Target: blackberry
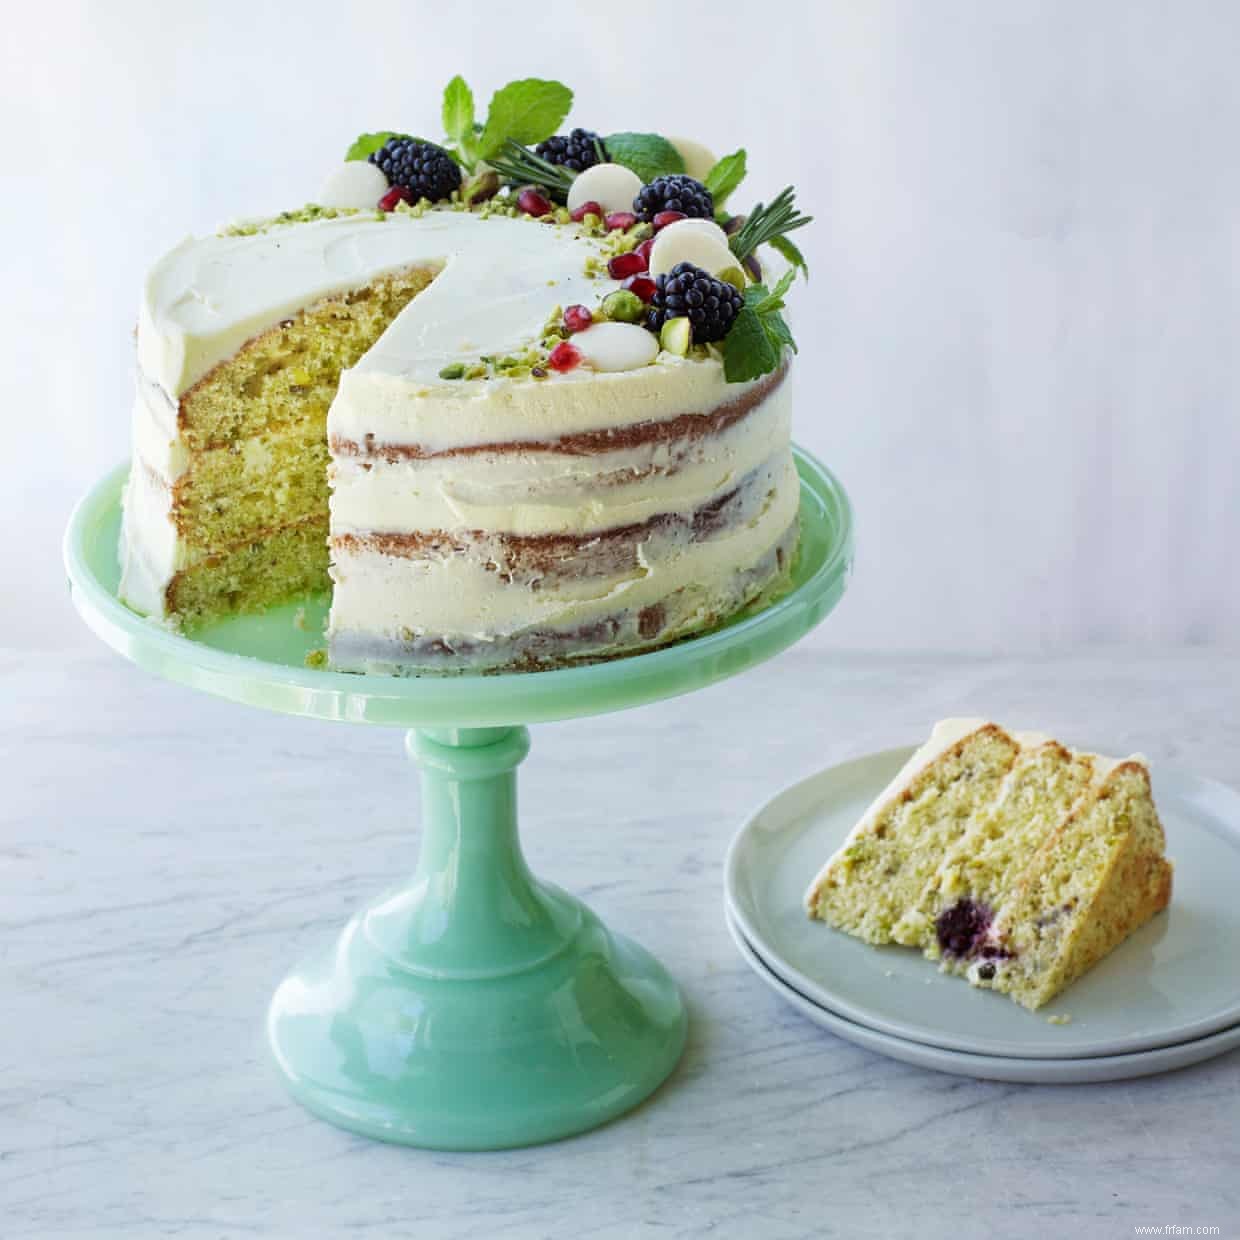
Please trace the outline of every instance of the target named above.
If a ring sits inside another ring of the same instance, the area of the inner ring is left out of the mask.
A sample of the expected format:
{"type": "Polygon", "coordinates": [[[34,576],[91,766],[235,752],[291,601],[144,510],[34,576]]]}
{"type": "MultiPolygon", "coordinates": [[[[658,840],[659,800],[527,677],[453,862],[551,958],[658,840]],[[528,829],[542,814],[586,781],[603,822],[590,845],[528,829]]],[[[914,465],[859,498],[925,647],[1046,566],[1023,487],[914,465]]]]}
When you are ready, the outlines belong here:
{"type": "Polygon", "coordinates": [[[556,135],[538,144],[534,152],[548,162],[565,167],[575,172],[579,172],[606,160],[606,153],[601,139],[597,133],[580,128],[575,128],[567,135],[556,135]],[[599,154],[600,149],[603,153],[601,160],[599,154]]]}
{"type": "Polygon", "coordinates": [[[633,209],[643,221],[651,222],[656,214],[665,211],[677,211],[688,217],[714,219],[713,194],[700,182],[684,174],[670,174],[659,177],[642,187],[633,202],[633,209]]]}
{"type": "Polygon", "coordinates": [[[944,955],[966,958],[974,954],[983,940],[992,920],[991,910],[983,904],[966,898],[941,911],[936,919],[936,932],[939,945],[944,955]]]}
{"type": "Polygon", "coordinates": [[[669,272],[655,278],[655,289],[646,312],[646,327],[657,334],[667,320],[684,316],[690,320],[692,341],[699,344],[723,339],[731,328],[743,304],[743,296],[733,286],[712,276],[690,263],[681,262],[669,272]]]}
{"type": "Polygon", "coordinates": [[[460,168],[444,149],[431,143],[409,138],[392,138],[378,151],[371,154],[368,159],[383,172],[391,185],[405,188],[413,195],[414,201],[424,198],[434,202],[449,198],[462,182],[460,168]]]}

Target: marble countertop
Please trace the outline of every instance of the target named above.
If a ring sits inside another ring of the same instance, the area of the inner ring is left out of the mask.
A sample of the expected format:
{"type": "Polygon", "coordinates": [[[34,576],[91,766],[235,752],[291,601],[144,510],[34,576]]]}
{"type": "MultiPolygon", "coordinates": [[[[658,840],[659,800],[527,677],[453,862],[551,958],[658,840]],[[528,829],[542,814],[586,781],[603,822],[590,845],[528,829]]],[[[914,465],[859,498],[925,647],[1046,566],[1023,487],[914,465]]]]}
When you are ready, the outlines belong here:
{"type": "Polygon", "coordinates": [[[535,871],[583,895],[614,928],[640,938],[682,982],[693,1021],[686,1056],[668,1084],[636,1112],[596,1132],[551,1146],[484,1155],[451,1155],[371,1144],[311,1119],[288,1100],[266,1058],[261,1021],[270,991],[296,958],[335,932],[359,902],[413,865],[418,827],[416,780],[396,733],[266,715],[157,681],[107,652],[62,656],[0,651],[0,1235],[17,1237],[488,1237],[797,1237],[1132,1236],[1134,1226],[1217,1227],[1220,1236],[1240,1236],[1240,1052],[1166,1076],[1100,1086],[1032,1087],[976,1082],[901,1065],[836,1040],[781,1004],[740,962],[722,921],[721,870],[726,845],[743,815],[789,781],[851,755],[920,739],[937,716],[979,712],[1120,752],[1137,749],[1240,787],[1240,654],[1150,649],[1022,659],[875,657],[794,651],[724,686],[622,715],[537,728],[521,782],[525,850],[535,871]]]}

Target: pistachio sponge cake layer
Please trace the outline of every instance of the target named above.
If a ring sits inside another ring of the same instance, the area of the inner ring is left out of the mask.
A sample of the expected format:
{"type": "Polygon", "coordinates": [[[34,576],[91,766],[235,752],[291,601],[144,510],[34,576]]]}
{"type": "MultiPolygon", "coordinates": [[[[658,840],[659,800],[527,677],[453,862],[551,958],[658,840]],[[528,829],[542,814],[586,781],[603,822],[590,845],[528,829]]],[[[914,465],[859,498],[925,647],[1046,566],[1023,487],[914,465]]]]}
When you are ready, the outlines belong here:
{"type": "Polygon", "coordinates": [[[931,738],[880,796],[812,884],[806,898],[809,914],[873,943],[896,942],[919,947],[945,971],[966,976],[974,985],[1003,991],[1032,1010],[1048,1001],[1169,903],[1172,872],[1144,761],[1134,757],[1121,762],[1071,750],[1041,733],[1009,733],[982,720],[948,720],[936,725],[931,738]]]}

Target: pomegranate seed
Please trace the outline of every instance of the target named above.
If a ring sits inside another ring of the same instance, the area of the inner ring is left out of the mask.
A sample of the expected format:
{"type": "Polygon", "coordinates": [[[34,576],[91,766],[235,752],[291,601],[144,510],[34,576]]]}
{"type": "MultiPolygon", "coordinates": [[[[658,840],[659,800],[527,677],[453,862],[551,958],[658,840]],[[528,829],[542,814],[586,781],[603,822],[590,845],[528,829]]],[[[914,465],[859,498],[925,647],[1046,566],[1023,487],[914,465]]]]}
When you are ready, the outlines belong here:
{"type": "Polygon", "coordinates": [[[600,219],[603,219],[605,213],[602,207],[598,202],[591,200],[584,203],[575,210],[571,212],[571,217],[574,222],[582,222],[587,214],[593,214],[600,219]]]}
{"type": "Polygon", "coordinates": [[[636,246],[634,252],[642,256],[645,268],[648,270],[651,251],[654,243],[652,239],[647,239],[636,246]]]}
{"type": "Polygon", "coordinates": [[[641,274],[628,277],[623,281],[622,288],[631,291],[644,302],[649,303],[653,297],[657,287],[655,281],[647,275],[641,274]]]}
{"type": "Polygon", "coordinates": [[[608,263],[608,271],[611,278],[620,279],[646,271],[648,266],[648,259],[635,250],[634,251],[618,255],[610,259],[608,263]]]}
{"type": "Polygon", "coordinates": [[[652,226],[656,232],[669,225],[687,217],[683,212],[672,210],[655,213],[652,220],[652,226]]]}
{"type": "Polygon", "coordinates": [[[578,304],[569,306],[564,312],[563,319],[565,328],[571,333],[581,331],[591,326],[593,321],[590,309],[583,305],[578,304]]]}
{"type": "Polygon", "coordinates": [[[548,358],[547,364],[551,369],[561,372],[569,371],[578,365],[581,360],[581,354],[579,349],[567,341],[561,341],[551,352],[548,358]]]}
{"type": "Polygon", "coordinates": [[[537,191],[531,188],[525,188],[519,194],[517,200],[518,208],[527,214],[537,217],[551,213],[554,209],[552,203],[545,197],[537,191]]]}
{"type": "Polygon", "coordinates": [[[607,214],[605,218],[605,224],[608,230],[627,229],[637,223],[637,217],[633,212],[620,211],[607,214]]]}
{"type": "Polygon", "coordinates": [[[402,186],[397,185],[392,187],[380,200],[378,205],[380,209],[386,212],[393,212],[399,202],[414,203],[412,192],[402,186]]]}

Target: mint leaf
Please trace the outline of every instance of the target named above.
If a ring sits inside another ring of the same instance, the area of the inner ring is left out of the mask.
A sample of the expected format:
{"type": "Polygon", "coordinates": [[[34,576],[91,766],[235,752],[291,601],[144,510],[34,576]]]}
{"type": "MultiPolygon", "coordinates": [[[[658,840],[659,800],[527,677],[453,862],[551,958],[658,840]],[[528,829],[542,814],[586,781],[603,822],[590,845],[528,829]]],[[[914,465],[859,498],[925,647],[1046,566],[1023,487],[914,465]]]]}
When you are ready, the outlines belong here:
{"type": "Polygon", "coordinates": [[[787,325],[780,312],[784,305],[784,298],[795,276],[795,270],[789,270],[770,291],[763,284],[755,284],[745,290],[743,306],[723,344],[725,377],[728,383],[753,380],[776,369],[782,360],[785,347],[790,347],[796,352],[796,344],[787,325]]]}
{"type": "Polygon", "coordinates": [[[765,317],[764,321],[769,335],[781,346],[790,347],[794,352],[798,352],[797,346],[789,328],[782,315],[778,313],[774,313],[765,317]]]}
{"type": "Polygon", "coordinates": [[[519,143],[528,144],[541,142],[555,132],[571,107],[573,92],[560,82],[532,78],[510,82],[492,95],[484,128],[476,149],[477,158],[485,161],[502,149],[505,141],[510,138],[519,143]]]}
{"type": "Polygon", "coordinates": [[[712,167],[705,180],[706,188],[711,191],[716,209],[722,206],[730,194],[740,185],[746,174],[746,150],[742,148],[730,155],[724,156],[712,167]]]}
{"type": "Polygon", "coordinates": [[[809,276],[807,263],[799,248],[785,235],[779,235],[769,239],[769,244],[796,269],[802,270],[807,280],[809,276]]]}
{"type": "Polygon", "coordinates": [[[464,152],[468,140],[473,136],[474,118],[474,103],[472,91],[461,76],[457,75],[447,85],[444,92],[442,108],[442,122],[446,137],[455,144],[464,152]]]}
{"type": "Polygon", "coordinates": [[[784,297],[789,290],[795,275],[795,270],[788,270],[773,289],[769,290],[761,283],[749,286],[743,294],[746,305],[751,307],[760,315],[777,312],[785,306],[784,297]]]}
{"type": "Polygon", "coordinates": [[[394,131],[381,131],[361,134],[349,148],[345,157],[346,161],[366,160],[369,155],[381,149],[391,138],[405,138],[409,135],[394,131]]]}
{"type": "Polygon", "coordinates": [[[684,172],[685,166],[682,156],[667,139],[652,133],[622,132],[604,137],[603,143],[610,161],[627,167],[639,176],[645,184],[660,176],[684,172]]]}
{"type": "Polygon", "coordinates": [[[747,305],[740,312],[724,340],[724,358],[725,380],[730,383],[753,380],[775,369],[779,365],[780,353],[778,345],[767,331],[761,316],[747,305]]]}

